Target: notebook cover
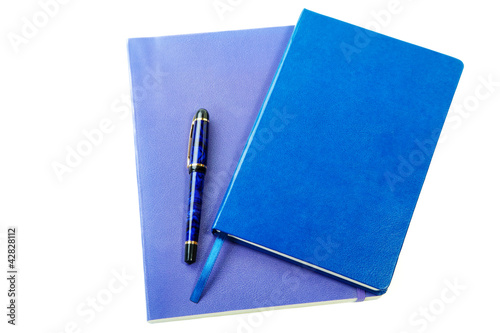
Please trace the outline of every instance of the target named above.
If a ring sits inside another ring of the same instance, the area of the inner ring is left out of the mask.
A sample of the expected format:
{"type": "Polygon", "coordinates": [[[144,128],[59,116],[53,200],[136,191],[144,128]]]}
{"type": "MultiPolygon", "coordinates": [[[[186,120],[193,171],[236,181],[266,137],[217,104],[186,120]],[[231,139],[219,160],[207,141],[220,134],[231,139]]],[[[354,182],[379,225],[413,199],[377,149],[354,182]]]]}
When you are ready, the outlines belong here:
{"type": "Polygon", "coordinates": [[[327,271],[376,289],[375,293],[384,293],[388,287],[442,127],[463,68],[462,62],[454,58],[309,11],[304,10],[295,29],[289,45],[249,138],[213,227],[218,230],[327,271]],[[318,247],[327,244],[328,254],[318,252],[318,247]]]}
{"type": "MultiPolygon", "coordinates": [[[[128,43],[134,111],[134,119],[138,188],[139,194],[147,310],[147,319],[153,322],[172,319],[194,318],[210,314],[223,314],[269,307],[274,308],[318,302],[353,301],[364,298],[365,294],[360,290],[275,258],[229,242],[224,246],[212,276],[216,282],[208,284],[206,296],[196,305],[189,298],[213,243],[211,226],[249,134],[294,27],[273,28],[151,38],[133,38],[128,43]],[[197,262],[189,266],[183,262],[183,255],[189,178],[186,166],[186,158],[190,126],[193,115],[202,106],[210,111],[210,142],[207,174],[203,199],[202,220],[197,262]]],[[[375,296],[366,292],[367,299],[375,296]]]]}

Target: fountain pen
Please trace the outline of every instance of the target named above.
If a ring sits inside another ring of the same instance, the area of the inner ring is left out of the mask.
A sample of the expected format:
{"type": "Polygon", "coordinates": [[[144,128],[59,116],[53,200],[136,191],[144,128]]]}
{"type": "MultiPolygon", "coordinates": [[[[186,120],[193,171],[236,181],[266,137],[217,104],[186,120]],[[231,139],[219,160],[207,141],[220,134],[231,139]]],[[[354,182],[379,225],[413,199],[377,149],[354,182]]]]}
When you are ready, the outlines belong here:
{"type": "Polygon", "coordinates": [[[207,169],[208,126],[209,124],[209,116],[208,111],[202,108],[197,111],[192,120],[189,138],[187,162],[187,166],[190,177],[190,182],[188,204],[187,224],[184,261],[189,264],[194,263],[196,259],[201,217],[202,197],[205,176],[207,169]]]}

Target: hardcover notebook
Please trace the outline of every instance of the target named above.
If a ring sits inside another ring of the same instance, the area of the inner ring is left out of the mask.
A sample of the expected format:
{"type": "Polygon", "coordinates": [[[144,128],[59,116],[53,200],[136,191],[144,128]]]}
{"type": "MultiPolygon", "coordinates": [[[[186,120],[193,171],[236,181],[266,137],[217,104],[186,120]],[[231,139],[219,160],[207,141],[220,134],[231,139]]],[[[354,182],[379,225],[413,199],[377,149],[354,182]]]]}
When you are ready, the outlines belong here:
{"type": "Polygon", "coordinates": [[[440,133],[463,68],[462,62],[454,58],[309,11],[304,9],[247,142],[213,226],[213,230],[238,241],[306,266],[378,294],[387,290],[440,133]]]}
{"type": "Polygon", "coordinates": [[[130,38],[128,46],[132,86],[137,169],[147,308],[147,318],[150,322],[201,317],[212,314],[223,314],[257,310],[265,307],[278,308],[291,306],[371,299],[374,295],[281,260],[235,244],[227,244],[221,252],[217,266],[224,273],[216,275],[217,283],[207,285],[208,294],[196,305],[188,300],[214,239],[211,233],[211,226],[255,120],[292,33],[293,27],[274,28],[149,38],[130,38]],[[184,238],[189,178],[186,166],[186,159],[190,126],[193,115],[201,106],[210,111],[210,147],[204,195],[197,263],[188,265],[183,262],[184,238]]]}

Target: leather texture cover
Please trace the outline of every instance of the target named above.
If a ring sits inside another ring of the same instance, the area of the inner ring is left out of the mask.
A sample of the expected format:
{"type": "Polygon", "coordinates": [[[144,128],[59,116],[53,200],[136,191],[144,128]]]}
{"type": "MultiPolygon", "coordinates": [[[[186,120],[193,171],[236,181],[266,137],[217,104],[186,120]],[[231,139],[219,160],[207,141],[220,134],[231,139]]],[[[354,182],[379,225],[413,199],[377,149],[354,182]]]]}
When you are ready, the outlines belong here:
{"type": "Polygon", "coordinates": [[[454,58],[309,11],[304,10],[251,133],[214,224],[214,229],[315,266],[319,269],[337,274],[378,293],[384,293],[389,285],[440,133],[463,68],[462,62],[454,58]]]}
{"type": "MultiPolygon", "coordinates": [[[[315,302],[349,301],[362,300],[365,294],[358,289],[287,262],[227,241],[220,254],[205,295],[197,305],[188,300],[215,240],[211,232],[211,226],[255,120],[292,33],[293,27],[274,28],[149,38],[131,39],[128,44],[133,98],[137,172],[140,207],[147,309],[147,320],[154,321],[201,316],[268,307],[276,307],[315,302]],[[190,127],[194,112],[203,107],[210,111],[210,142],[204,191],[197,262],[190,266],[183,262],[189,180],[186,160],[190,127]]],[[[367,299],[375,296],[366,292],[367,299]]]]}

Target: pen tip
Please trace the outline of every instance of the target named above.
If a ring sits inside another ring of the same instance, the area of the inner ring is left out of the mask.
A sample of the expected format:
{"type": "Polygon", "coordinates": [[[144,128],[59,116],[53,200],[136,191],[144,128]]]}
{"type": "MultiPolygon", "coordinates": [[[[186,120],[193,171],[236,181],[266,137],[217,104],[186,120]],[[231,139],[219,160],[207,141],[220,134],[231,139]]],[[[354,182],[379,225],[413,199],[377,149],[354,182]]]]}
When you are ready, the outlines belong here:
{"type": "Polygon", "coordinates": [[[192,263],[196,262],[197,248],[197,244],[190,243],[186,243],[185,246],[185,252],[184,250],[185,256],[184,261],[188,264],[192,264],[192,263]]]}
{"type": "Polygon", "coordinates": [[[209,119],[209,115],[207,110],[203,108],[200,108],[197,112],[193,118],[193,119],[198,118],[202,118],[209,119]]]}

